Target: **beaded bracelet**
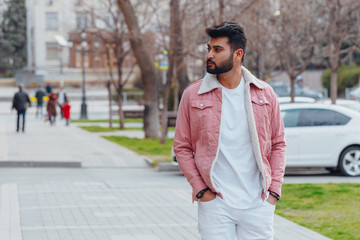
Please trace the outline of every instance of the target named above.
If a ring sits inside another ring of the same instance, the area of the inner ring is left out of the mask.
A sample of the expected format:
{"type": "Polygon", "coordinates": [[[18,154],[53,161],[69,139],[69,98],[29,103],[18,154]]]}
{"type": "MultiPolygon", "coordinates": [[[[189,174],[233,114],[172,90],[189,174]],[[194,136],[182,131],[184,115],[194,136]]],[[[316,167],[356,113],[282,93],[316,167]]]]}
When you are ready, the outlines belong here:
{"type": "Polygon", "coordinates": [[[269,190],[269,194],[275,198],[277,199],[278,202],[280,199],[280,197],[276,194],[270,191],[269,190]]]}

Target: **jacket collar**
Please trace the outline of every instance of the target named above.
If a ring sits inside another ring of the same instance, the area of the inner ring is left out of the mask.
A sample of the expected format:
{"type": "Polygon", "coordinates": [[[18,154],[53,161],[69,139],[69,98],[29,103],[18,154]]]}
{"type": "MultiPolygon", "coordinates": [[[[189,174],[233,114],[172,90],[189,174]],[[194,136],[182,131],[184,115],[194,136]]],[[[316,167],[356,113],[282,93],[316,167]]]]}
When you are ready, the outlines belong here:
{"type": "MultiPolygon", "coordinates": [[[[214,89],[219,87],[217,78],[215,74],[211,74],[207,73],[203,79],[203,80],[199,89],[198,92],[199,95],[212,91],[214,89]]],[[[249,70],[242,66],[241,67],[241,71],[246,83],[250,84],[252,83],[253,84],[260,89],[265,89],[266,85],[264,84],[252,74],[249,70]]]]}

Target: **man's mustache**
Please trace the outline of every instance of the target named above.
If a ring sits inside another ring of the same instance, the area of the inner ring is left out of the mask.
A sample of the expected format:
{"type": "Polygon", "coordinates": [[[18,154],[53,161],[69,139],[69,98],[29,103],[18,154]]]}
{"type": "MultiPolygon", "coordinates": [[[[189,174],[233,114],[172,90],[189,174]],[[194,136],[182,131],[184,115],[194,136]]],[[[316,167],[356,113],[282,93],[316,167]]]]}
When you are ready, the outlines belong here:
{"type": "Polygon", "coordinates": [[[210,59],[208,59],[207,62],[207,64],[212,63],[212,64],[216,65],[216,63],[210,59]]]}

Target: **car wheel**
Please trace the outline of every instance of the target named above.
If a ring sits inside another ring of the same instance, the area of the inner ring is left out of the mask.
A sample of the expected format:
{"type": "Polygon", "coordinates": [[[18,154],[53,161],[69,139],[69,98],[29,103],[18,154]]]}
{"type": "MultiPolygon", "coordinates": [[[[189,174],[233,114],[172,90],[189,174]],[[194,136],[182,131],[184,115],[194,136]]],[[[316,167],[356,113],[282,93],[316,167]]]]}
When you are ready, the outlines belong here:
{"type": "Polygon", "coordinates": [[[346,175],[347,176],[360,176],[360,147],[354,146],[355,147],[350,147],[346,149],[345,150],[341,155],[339,161],[339,168],[342,174],[346,175]]]}

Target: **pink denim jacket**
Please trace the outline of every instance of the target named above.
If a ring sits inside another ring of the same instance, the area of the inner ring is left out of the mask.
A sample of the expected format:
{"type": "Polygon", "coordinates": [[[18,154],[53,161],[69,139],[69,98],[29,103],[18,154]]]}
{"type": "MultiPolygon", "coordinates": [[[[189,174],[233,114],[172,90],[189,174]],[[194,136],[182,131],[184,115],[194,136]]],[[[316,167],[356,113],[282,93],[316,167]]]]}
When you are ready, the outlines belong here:
{"type": "MultiPolygon", "coordinates": [[[[209,187],[221,197],[221,193],[214,187],[212,176],[212,171],[217,157],[218,151],[222,105],[222,88],[218,86],[216,75],[208,74],[202,80],[198,81],[191,85],[184,91],[177,115],[176,128],[174,140],[174,151],[176,155],[180,169],[184,174],[193,189],[193,201],[196,200],[196,194],[203,189],[209,187]]],[[[258,79],[253,75],[244,67],[242,67],[242,74],[245,80],[246,96],[246,107],[248,118],[252,146],[257,165],[261,173],[263,193],[261,198],[265,199],[268,190],[276,192],[280,196],[286,161],[285,154],[284,126],[280,111],[280,107],[273,89],[266,83],[258,79]]]]}

